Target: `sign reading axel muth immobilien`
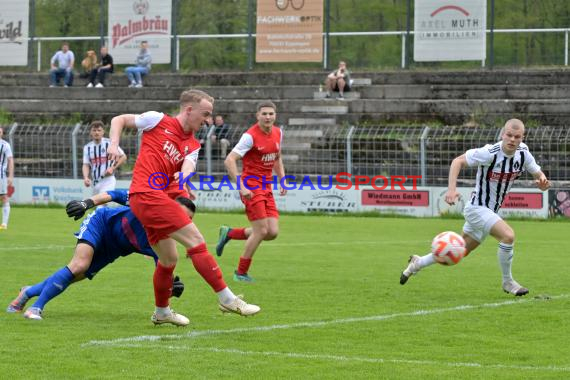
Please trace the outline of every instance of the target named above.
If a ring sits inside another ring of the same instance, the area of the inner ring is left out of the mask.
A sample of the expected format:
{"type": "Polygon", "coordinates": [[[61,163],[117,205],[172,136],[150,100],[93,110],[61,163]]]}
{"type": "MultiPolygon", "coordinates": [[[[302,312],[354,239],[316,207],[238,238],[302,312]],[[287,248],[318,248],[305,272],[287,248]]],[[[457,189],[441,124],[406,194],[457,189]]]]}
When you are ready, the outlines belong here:
{"type": "Polygon", "coordinates": [[[25,66],[28,62],[28,31],[29,1],[0,0],[0,48],[2,52],[0,55],[0,66],[25,66]]]}
{"type": "Polygon", "coordinates": [[[445,61],[482,60],[486,59],[486,0],[415,0],[414,27],[414,61],[445,61]]]}
{"type": "Polygon", "coordinates": [[[256,50],[256,62],[321,62],[323,58],[323,43],[322,39],[323,23],[323,0],[257,0],[257,9],[256,50]]]}
{"type": "Polygon", "coordinates": [[[134,64],[140,49],[141,41],[147,41],[152,59],[152,63],[171,63],[171,43],[170,36],[172,27],[171,18],[172,0],[109,0],[108,30],[109,40],[109,52],[113,57],[115,64],[134,64]]]}

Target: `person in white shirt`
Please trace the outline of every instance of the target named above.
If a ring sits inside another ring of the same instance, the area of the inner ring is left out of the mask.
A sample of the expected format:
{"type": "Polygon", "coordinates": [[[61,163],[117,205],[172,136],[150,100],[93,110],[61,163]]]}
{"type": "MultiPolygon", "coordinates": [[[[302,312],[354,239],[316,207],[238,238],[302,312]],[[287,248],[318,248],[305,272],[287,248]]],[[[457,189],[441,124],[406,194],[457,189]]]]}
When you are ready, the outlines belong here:
{"type": "Polygon", "coordinates": [[[3,128],[0,125],[0,199],[2,203],[2,222],[0,225],[0,230],[4,230],[7,229],[10,212],[10,206],[8,194],[8,188],[13,185],[14,175],[14,163],[13,156],[10,144],[6,141],[2,139],[4,132],[3,128]]]}
{"type": "Polygon", "coordinates": [[[88,187],[92,186],[93,190],[93,195],[114,190],[116,185],[116,179],[114,174],[115,170],[127,160],[127,157],[122,149],[119,149],[121,155],[116,162],[107,160],[107,151],[110,144],[110,140],[104,137],[104,124],[100,121],[93,121],[90,125],[90,135],[93,140],[84,146],[83,151],[83,163],[82,170],[84,185],[88,187]]]}
{"type": "MultiPolygon", "coordinates": [[[[476,185],[470,200],[464,208],[465,223],[463,227],[463,235],[466,245],[465,257],[478,247],[489,234],[498,240],[498,259],[502,274],[502,289],[506,292],[516,296],[523,296],[530,291],[514,280],[511,273],[514,250],[515,234],[513,229],[497,214],[515,180],[526,170],[532,175],[538,188],[544,192],[550,187],[550,183],[530,152],[527,145],[522,142],[525,129],[523,122],[517,119],[509,119],[501,131],[501,141],[494,144],[488,144],[481,148],[471,149],[453,160],[449,171],[448,188],[444,201],[453,206],[460,195],[457,189],[457,180],[462,167],[478,167],[476,185]]],[[[411,256],[407,268],[401,273],[400,284],[405,284],[409,278],[423,268],[436,263],[433,253],[421,257],[416,255],[411,256]]]]}
{"type": "Polygon", "coordinates": [[[55,87],[58,85],[61,78],[64,78],[64,87],[68,87],[72,86],[73,80],[73,69],[75,61],[75,57],[73,52],[69,48],[69,44],[66,42],[64,42],[60,50],[55,53],[51,59],[50,82],[50,87],[55,87]]]}

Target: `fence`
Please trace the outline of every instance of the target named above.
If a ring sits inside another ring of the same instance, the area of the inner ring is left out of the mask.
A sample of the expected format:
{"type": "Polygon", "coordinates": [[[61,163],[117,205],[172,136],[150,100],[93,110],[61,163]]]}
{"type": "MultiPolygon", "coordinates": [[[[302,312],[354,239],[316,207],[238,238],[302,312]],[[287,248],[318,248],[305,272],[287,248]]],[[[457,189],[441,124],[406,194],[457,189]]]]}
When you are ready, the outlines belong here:
{"type": "MultiPolygon", "coordinates": [[[[359,175],[373,176],[378,175],[422,175],[421,184],[429,186],[446,186],[448,171],[452,159],[469,149],[498,141],[500,131],[494,127],[445,126],[441,127],[415,126],[330,126],[282,126],[284,133],[282,156],[287,174],[299,178],[303,176],[332,175],[343,172],[359,175]]],[[[14,150],[16,176],[21,177],[81,178],[82,146],[90,140],[88,125],[79,123],[74,125],[48,125],[28,124],[4,126],[5,133],[14,150]]],[[[570,184],[570,128],[541,126],[527,128],[526,139],[532,153],[547,175],[559,188],[570,184]]],[[[197,171],[201,174],[212,175],[219,180],[225,172],[220,144],[212,143],[213,127],[203,127],[196,136],[204,143],[197,171]]],[[[123,131],[121,146],[129,159],[116,175],[123,179],[130,179],[140,144],[140,136],[134,128],[123,131]]],[[[226,136],[232,147],[238,141],[246,126],[231,126],[226,136]]],[[[460,185],[473,185],[475,172],[469,169],[460,176],[460,185]]],[[[518,184],[529,185],[530,176],[526,174],[518,184]]]]}
{"type": "MultiPolygon", "coordinates": [[[[246,42],[249,50],[241,58],[243,69],[252,69],[254,65],[253,58],[256,34],[241,34],[212,34],[178,35],[167,37],[172,39],[173,44],[174,58],[172,65],[173,70],[190,69],[190,67],[181,67],[181,57],[188,56],[188,51],[200,50],[199,44],[213,42],[224,45],[224,41],[229,46],[233,44],[235,39],[246,42]]],[[[407,50],[407,38],[413,38],[414,32],[398,31],[370,31],[366,32],[338,32],[322,33],[326,45],[327,40],[342,38],[349,40],[357,39],[362,42],[368,38],[368,43],[378,44],[397,37],[400,41],[399,64],[400,68],[407,68],[407,57],[412,53],[407,50]]],[[[551,28],[549,29],[494,29],[493,34],[517,36],[521,34],[550,35],[563,37],[556,52],[552,52],[553,61],[549,62],[537,62],[537,64],[551,64],[569,66],[569,40],[570,28],[551,28]]],[[[49,67],[49,58],[60,48],[59,44],[63,41],[78,41],[92,42],[105,41],[105,44],[109,45],[109,37],[89,36],[82,37],[36,37],[30,40],[36,43],[36,68],[38,72],[45,68],[49,67]],[[47,44],[47,49],[43,48],[47,44]]],[[[212,70],[211,62],[200,62],[194,59],[193,69],[212,70]]],[[[331,65],[329,57],[325,54],[323,58],[323,67],[327,68],[331,65]]],[[[365,66],[375,66],[387,64],[379,62],[367,62],[365,66]]],[[[82,44],[85,50],[94,46],[82,44]]],[[[498,55],[505,54],[505,49],[498,51],[498,55]]],[[[418,63],[417,66],[426,66],[431,64],[418,63]]],[[[486,61],[481,61],[481,66],[486,67],[486,61]]],[[[487,30],[487,34],[491,34],[491,30],[487,30]]],[[[395,64],[392,59],[390,65],[395,64]]]]}

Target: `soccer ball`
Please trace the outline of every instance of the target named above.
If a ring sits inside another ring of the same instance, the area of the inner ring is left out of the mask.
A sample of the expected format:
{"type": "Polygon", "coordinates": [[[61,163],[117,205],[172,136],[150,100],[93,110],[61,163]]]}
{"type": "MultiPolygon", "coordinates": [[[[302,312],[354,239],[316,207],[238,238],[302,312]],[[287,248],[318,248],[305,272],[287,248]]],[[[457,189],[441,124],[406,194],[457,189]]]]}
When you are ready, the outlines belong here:
{"type": "Polygon", "coordinates": [[[464,257],[466,250],[466,243],[462,236],[452,231],[447,231],[439,234],[432,240],[432,252],[437,262],[443,265],[455,265],[464,257]]]}

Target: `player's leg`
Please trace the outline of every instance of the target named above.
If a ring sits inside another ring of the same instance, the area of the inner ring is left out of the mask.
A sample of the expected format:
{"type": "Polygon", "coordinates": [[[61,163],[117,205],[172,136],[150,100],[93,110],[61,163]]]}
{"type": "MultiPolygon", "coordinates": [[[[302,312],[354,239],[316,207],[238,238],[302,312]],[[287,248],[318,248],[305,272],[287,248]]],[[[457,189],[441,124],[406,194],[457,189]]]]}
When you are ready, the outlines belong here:
{"type": "Polygon", "coordinates": [[[269,218],[265,218],[251,221],[251,233],[246,241],[243,252],[239,259],[238,266],[234,273],[234,279],[237,281],[254,282],[254,279],[248,275],[249,268],[251,265],[254,254],[261,243],[269,234],[269,218]]]}
{"type": "MultiPolygon", "coordinates": [[[[116,177],[112,176],[107,176],[109,177],[104,177],[100,179],[98,183],[93,186],[93,195],[101,194],[102,193],[115,190],[116,184],[116,177]]],[[[97,206],[97,208],[102,208],[107,207],[110,205],[107,203],[97,206]]]]}
{"type": "Polygon", "coordinates": [[[228,226],[221,226],[219,231],[219,235],[218,240],[216,247],[216,256],[222,256],[225,245],[231,240],[247,240],[252,232],[252,228],[248,227],[232,228],[228,226]]]}
{"type": "Polygon", "coordinates": [[[220,309],[224,312],[231,312],[245,316],[256,314],[261,310],[258,306],[244,302],[241,298],[237,297],[226,284],[218,264],[214,258],[208,251],[206,244],[202,235],[194,223],[191,223],[169,235],[174,239],[186,247],[187,257],[191,259],[195,269],[218,295],[220,309]]]}
{"type": "Polygon", "coordinates": [[[5,187],[5,189],[0,189],[0,200],[2,203],[2,221],[0,225],[0,229],[7,229],[9,220],[10,210],[11,210],[8,196],[7,195],[7,181],[5,180],[0,180],[0,181],[4,182],[4,184],[0,183],[0,187],[5,187]]]}
{"type": "Polygon", "coordinates": [[[93,247],[85,243],[78,243],[75,249],[74,256],[68,265],[62,268],[57,271],[43,282],[35,285],[26,290],[25,294],[31,297],[38,296],[38,298],[31,307],[26,310],[24,317],[31,319],[42,319],[41,315],[47,303],[64,292],[71,283],[83,278],[83,275],[91,263],[94,253],[93,247]]]}
{"type": "MultiPolygon", "coordinates": [[[[412,275],[416,274],[422,269],[436,263],[433,253],[429,252],[423,256],[415,255],[409,256],[408,265],[401,274],[400,279],[400,284],[404,285],[412,275]]],[[[463,228],[463,237],[466,243],[466,250],[465,257],[472,251],[476,249],[484,238],[481,228],[472,225],[468,214],[466,212],[466,221],[463,228]]]]}
{"type": "Polygon", "coordinates": [[[502,287],[505,292],[518,296],[522,296],[527,294],[529,290],[521,285],[512,278],[512,264],[514,253],[514,247],[515,235],[514,231],[505,221],[501,219],[494,224],[490,230],[490,234],[499,241],[497,255],[502,274],[502,287]]]}

